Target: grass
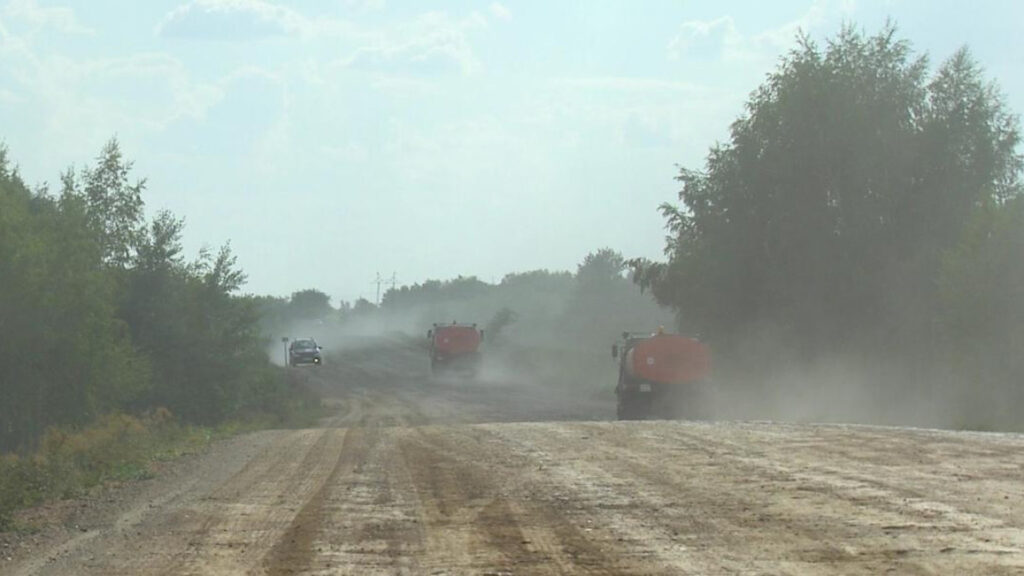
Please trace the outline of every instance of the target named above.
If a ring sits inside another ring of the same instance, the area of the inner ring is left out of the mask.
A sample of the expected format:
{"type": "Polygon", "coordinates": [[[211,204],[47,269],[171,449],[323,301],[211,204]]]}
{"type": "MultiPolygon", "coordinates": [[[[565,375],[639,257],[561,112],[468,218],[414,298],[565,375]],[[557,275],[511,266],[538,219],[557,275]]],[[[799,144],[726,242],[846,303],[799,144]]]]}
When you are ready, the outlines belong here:
{"type": "Polygon", "coordinates": [[[175,458],[185,453],[200,449],[209,443],[212,435],[206,429],[178,424],[167,410],[159,409],[140,417],[113,413],[80,430],[49,429],[33,453],[0,455],[0,530],[11,529],[15,511],[54,499],[71,498],[82,495],[94,487],[105,483],[143,479],[151,476],[154,463],[175,458]]]}
{"type": "Polygon", "coordinates": [[[19,454],[0,454],[0,532],[15,529],[15,515],[18,510],[38,505],[48,501],[79,497],[99,486],[111,483],[142,480],[152,477],[161,463],[172,461],[185,455],[202,451],[214,440],[259,429],[309,426],[324,415],[326,410],[318,401],[309,400],[283,414],[251,413],[215,427],[206,427],[182,424],[166,409],[160,408],[140,416],[117,413],[104,416],[87,427],[75,430],[54,428],[47,431],[34,452],[19,454]]]}

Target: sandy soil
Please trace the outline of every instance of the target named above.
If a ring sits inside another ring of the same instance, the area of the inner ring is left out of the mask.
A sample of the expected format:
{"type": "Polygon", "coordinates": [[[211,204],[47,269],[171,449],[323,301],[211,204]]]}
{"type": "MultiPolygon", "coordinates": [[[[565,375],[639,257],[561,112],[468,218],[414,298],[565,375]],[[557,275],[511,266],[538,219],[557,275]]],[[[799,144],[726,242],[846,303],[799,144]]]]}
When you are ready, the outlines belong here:
{"type": "Polygon", "coordinates": [[[316,429],[260,432],[218,443],[203,457],[192,458],[77,517],[80,528],[56,531],[0,565],[0,573],[16,575],[338,574],[752,574],[1024,574],[1024,440],[1023,436],[842,425],[804,425],[757,422],[611,422],[614,408],[605,398],[507,382],[430,381],[424,359],[411,349],[397,349],[391,357],[354,356],[302,371],[299,376],[330,397],[338,412],[316,429]]]}

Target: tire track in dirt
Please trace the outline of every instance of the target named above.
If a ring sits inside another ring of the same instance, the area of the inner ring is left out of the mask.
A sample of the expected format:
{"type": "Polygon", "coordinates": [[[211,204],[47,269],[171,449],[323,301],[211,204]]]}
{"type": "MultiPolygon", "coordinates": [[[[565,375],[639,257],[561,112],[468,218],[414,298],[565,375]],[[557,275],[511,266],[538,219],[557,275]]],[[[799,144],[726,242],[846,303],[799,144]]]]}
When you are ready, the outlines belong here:
{"type": "MultiPolygon", "coordinates": [[[[506,425],[481,425],[472,429],[477,445],[472,455],[496,470],[494,474],[509,478],[518,504],[534,511],[545,530],[537,542],[557,552],[551,559],[559,568],[555,573],[678,574],[681,566],[686,566],[698,574],[713,573],[723,567],[717,560],[707,561],[676,533],[662,530],[654,522],[662,507],[672,505],[669,500],[649,497],[631,473],[613,477],[603,470],[588,465],[590,447],[580,442],[580,436],[563,438],[548,432],[548,426],[571,426],[562,423],[555,425],[526,424],[506,425]]],[[[449,431],[454,437],[460,431],[449,431]]]]}
{"type": "MultiPolygon", "coordinates": [[[[534,434],[516,434],[517,439],[531,446],[553,451],[580,438],[588,438],[588,462],[572,463],[572,476],[584,472],[596,479],[607,476],[601,483],[614,488],[615,480],[633,476],[634,505],[623,512],[630,516],[654,503],[646,525],[674,538],[689,532],[713,555],[717,566],[770,571],[781,565],[800,566],[800,573],[876,573],[887,568],[910,574],[930,574],[953,562],[961,562],[968,574],[981,566],[1001,564],[1000,555],[1022,553],[1019,520],[1008,526],[975,513],[971,504],[964,512],[933,498],[944,491],[934,476],[930,485],[917,477],[927,475],[922,469],[907,479],[916,489],[904,492],[903,478],[891,485],[891,464],[887,481],[870,478],[871,471],[859,470],[856,464],[827,455],[829,442],[822,443],[820,455],[805,447],[792,456],[786,445],[776,446],[758,433],[766,426],[647,423],[627,427],[599,424],[552,427],[539,425],[534,434]],[[694,523],[703,525],[696,533],[686,527],[694,523]],[[927,497],[911,497],[924,488],[927,497]],[[731,558],[748,560],[734,564],[731,558]]],[[[818,431],[805,426],[788,434],[789,439],[801,443],[803,434],[818,435],[818,431]]],[[[871,451],[878,457],[886,451],[873,444],[871,451]]],[[[883,468],[874,471],[883,479],[883,468]]]]}
{"type": "MultiPolygon", "coordinates": [[[[934,568],[914,561],[920,550],[945,550],[948,558],[964,552],[976,558],[1024,551],[1024,536],[1015,527],[1022,517],[1020,499],[1005,499],[1001,507],[979,504],[979,488],[1022,494],[1016,469],[1024,468],[1024,457],[1007,449],[996,450],[988,437],[983,448],[971,445],[970,438],[959,434],[955,443],[950,432],[835,425],[801,426],[751,423],[704,429],[675,427],[665,430],[673,442],[681,438],[718,447],[734,467],[752,476],[782,478],[786,497],[775,499],[774,513],[782,518],[772,524],[800,529],[811,536],[820,538],[822,513],[807,515],[809,504],[828,511],[829,526],[846,525],[848,533],[835,534],[836,540],[875,538],[874,552],[882,558],[891,552],[898,560],[889,564],[928,573],[934,568]],[[981,471],[987,485],[967,481],[954,471],[960,468],[957,457],[976,462],[981,458],[990,463],[981,471]],[[939,458],[936,454],[949,452],[954,458],[939,458]]],[[[845,559],[866,557],[867,551],[860,549],[838,555],[845,559]]]]}
{"type": "Polygon", "coordinates": [[[832,573],[834,569],[819,569],[823,560],[841,558],[844,554],[827,543],[834,535],[840,542],[852,536],[841,518],[825,506],[809,514],[793,514],[786,501],[792,495],[803,500],[805,493],[785,489],[777,492],[774,487],[787,485],[794,480],[778,470],[761,469],[730,459],[725,450],[709,441],[697,446],[675,442],[679,438],[651,439],[643,434],[652,427],[643,423],[623,431],[596,424],[544,431],[538,438],[544,448],[586,437],[588,459],[574,464],[575,473],[583,472],[596,486],[620,493],[619,485],[627,478],[633,504],[616,511],[617,519],[631,526],[648,541],[665,550],[682,544],[690,549],[687,565],[739,571],[772,572],[780,561],[795,565],[808,564],[801,551],[812,551],[818,570],[807,565],[800,568],[807,573],[832,573]],[[798,551],[796,555],[786,556],[787,551],[798,551]]]}
{"type": "MultiPolygon", "coordinates": [[[[334,463],[331,471],[301,508],[275,545],[271,549],[265,562],[266,573],[270,575],[280,575],[301,573],[309,568],[315,552],[313,548],[314,539],[323,522],[325,496],[341,475],[350,472],[365,452],[366,446],[362,439],[364,432],[362,428],[348,428],[343,432],[344,436],[340,449],[333,459],[334,463]]],[[[322,438],[327,439],[327,433],[322,438]]]]}
{"type": "Polygon", "coordinates": [[[326,519],[317,538],[318,553],[312,572],[328,572],[339,568],[348,573],[366,575],[420,574],[419,561],[423,548],[423,535],[418,506],[404,462],[398,453],[394,438],[402,428],[381,425],[366,428],[366,436],[372,436],[368,451],[355,469],[333,486],[325,501],[326,519]]]}
{"type": "MultiPolygon", "coordinates": [[[[120,517],[110,526],[89,534],[89,546],[60,553],[61,561],[18,574],[135,575],[234,573],[255,565],[295,512],[295,503],[318,475],[316,462],[326,445],[323,429],[294,432],[264,432],[253,436],[270,439],[246,457],[235,469],[221,467],[218,462],[206,458],[196,472],[164,497],[142,501],[136,509],[120,517]]],[[[243,447],[248,443],[239,438],[243,447]]]]}
{"type": "MultiPolygon", "coordinates": [[[[258,564],[265,553],[278,539],[284,526],[288,525],[304,498],[316,489],[326,475],[333,432],[329,430],[307,430],[293,433],[267,453],[267,458],[254,460],[246,470],[200,501],[199,505],[183,511],[189,515],[205,519],[200,527],[188,531],[188,546],[167,563],[162,575],[224,573],[250,569],[258,564]]],[[[188,526],[188,522],[172,521],[171,526],[188,526]]]]}
{"type": "MultiPolygon", "coordinates": [[[[500,427],[487,427],[511,445],[523,446],[544,470],[534,481],[547,486],[546,493],[560,495],[555,501],[576,524],[595,527],[590,535],[614,550],[620,563],[635,564],[637,572],[648,574],[676,574],[682,565],[698,573],[772,573],[781,569],[771,550],[822,550],[822,530],[813,536],[769,514],[771,506],[752,478],[725,468],[698,451],[693,459],[673,462],[672,442],[652,446],[649,454],[644,447],[645,441],[636,434],[640,426],[630,426],[628,431],[611,425],[556,425],[536,424],[513,430],[500,427]]],[[[836,568],[825,569],[816,557],[817,569],[806,566],[806,562],[793,558],[783,561],[800,574],[832,574],[836,568]]]]}
{"type": "Polygon", "coordinates": [[[154,532],[161,526],[177,536],[176,540],[162,543],[160,559],[143,558],[137,571],[128,570],[125,574],[200,574],[237,572],[256,565],[267,547],[271,545],[291,518],[303,495],[313,488],[317,477],[322,475],[316,464],[328,444],[323,431],[304,431],[288,434],[263,452],[262,458],[253,459],[245,469],[208,494],[199,496],[191,506],[165,512],[154,532]]]}
{"type": "Polygon", "coordinates": [[[494,464],[491,458],[474,450],[474,435],[462,436],[460,428],[422,428],[404,436],[400,443],[402,453],[409,467],[421,504],[426,541],[422,565],[438,574],[476,572],[499,574],[561,574],[565,573],[622,574],[616,567],[616,562],[578,528],[549,507],[532,503],[520,493],[522,488],[514,483],[515,472],[494,464]]]}
{"type": "Polygon", "coordinates": [[[330,421],[332,425],[347,425],[344,440],[332,472],[317,492],[308,500],[264,563],[267,574],[290,574],[328,572],[340,565],[361,574],[379,573],[384,574],[406,573],[412,569],[422,538],[407,482],[402,486],[401,460],[395,453],[391,432],[425,419],[417,405],[401,396],[383,390],[361,390],[345,421],[330,421]]]}
{"type": "Polygon", "coordinates": [[[419,510],[408,469],[396,447],[394,430],[381,430],[384,437],[363,468],[361,477],[354,479],[345,494],[350,495],[344,504],[339,503],[335,505],[346,517],[359,519],[334,527],[325,537],[340,554],[335,555],[336,559],[358,568],[355,572],[363,574],[409,574],[420,573],[419,558],[422,554],[424,537],[419,510]]]}

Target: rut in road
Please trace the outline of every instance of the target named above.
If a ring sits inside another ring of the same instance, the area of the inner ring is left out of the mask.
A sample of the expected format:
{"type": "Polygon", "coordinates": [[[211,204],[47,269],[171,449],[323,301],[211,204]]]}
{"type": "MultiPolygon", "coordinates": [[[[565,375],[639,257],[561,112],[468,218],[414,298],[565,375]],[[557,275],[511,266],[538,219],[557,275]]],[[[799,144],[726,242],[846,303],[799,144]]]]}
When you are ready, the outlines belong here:
{"type": "Polygon", "coordinates": [[[523,496],[513,474],[504,466],[495,467],[491,458],[483,457],[469,445],[451,442],[450,430],[432,430],[428,428],[404,434],[400,444],[422,504],[425,524],[430,539],[424,558],[424,565],[437,571],[452,567],[480,570],[501,566],[515,573],[549,574],[580,572],[591,574],[614,574],[614,562],[577,527],[567,521],[555,510],[523,496]]]}
{"type": "MultiPolygon", "coordinates": [[[[325,520],[324,516],[327,512],[324,506],[326,495],[338,482],[343,475],[351,474],[360,461],[364,459],[367,449],[364,430],[359,427],[345,430],[340,452],[336,456],[335,463],[330,473],[319,487],[306,502],[268,555],[267,573],[273,575],[301,572],[300,567],[305,568],[309,566],[315,553],[313,549],[313,538],[325,520]]],[[[329,435],[325,432],[322,438],[325,442],[329,435]]]]}
{"type": "Polygon", "coordinates": [[[372,517],[372,510],[393,506],[390,487],[384,479],[374,477],[371,482],[367,480],[368,470],[379,471],[385,466],[380,457],[382,429],[401,426],[423,420],[416,406],[393,395],[363,389],[352,395],[347,403],[345,411],[327,420],[325,424],[332,427],[344,427],[344,438],[331,473],[320,487],[301,508],[265,561],[265,572],[271,575],[308,573],[319,569],[328,570],[341,564],[331,558],[331,551],[352,542],[382,540],[395,557],[408,552],[408,543],[419,539],[382,522],[371,525],[369,534],[353,534],[353,529],[362,527],[344,523],[339,524],[336,519],[372,517]]]}
{"type": "Polygon", "coordinates": [[[350,424],[331,476],[306,502],[269,555],[265,564],[267,574],[299,574],[327,572],[339,568],[358,574],[445,573],[449,570],[487,571],[497,566],[513,569],[518,573],[569,573],[612,574],[614,562],[589,541],[584,533],[547,506],[529,505],[509,491],[512,487],[503,475],[496,475],[481,464],[461,456],[467,448],[446,442],[450,429],[406,426],[408,420],[421,420],[414,406],[405,401],[363,394],[343,421],[331,420],[330,425],[350,424]]]}

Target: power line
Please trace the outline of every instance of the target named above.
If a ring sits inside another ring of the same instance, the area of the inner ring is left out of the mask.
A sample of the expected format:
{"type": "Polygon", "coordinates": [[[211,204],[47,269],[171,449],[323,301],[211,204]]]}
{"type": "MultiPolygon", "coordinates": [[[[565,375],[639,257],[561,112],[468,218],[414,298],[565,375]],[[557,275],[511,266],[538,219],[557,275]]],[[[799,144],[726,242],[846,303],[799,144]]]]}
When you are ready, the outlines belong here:
{"type": "Polygon", "coordinates": [[[393,272],[390,278],[385,278],[377,271],[375,279],[372,283],[376,285],[376,305],[379,306],[381,302],[381,286],[390,283],[390,289],[395,291],[397,282],[396,272],[393,272]]]}

